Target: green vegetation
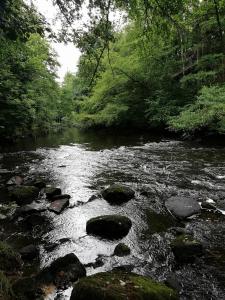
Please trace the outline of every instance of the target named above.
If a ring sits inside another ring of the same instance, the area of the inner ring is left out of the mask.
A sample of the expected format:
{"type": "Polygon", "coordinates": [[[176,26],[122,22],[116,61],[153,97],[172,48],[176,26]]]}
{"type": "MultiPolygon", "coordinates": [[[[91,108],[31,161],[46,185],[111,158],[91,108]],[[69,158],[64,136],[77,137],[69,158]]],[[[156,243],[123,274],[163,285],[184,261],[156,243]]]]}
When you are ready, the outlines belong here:
{"type": "Polygon", "coordinates": [[[13,250],[9,245],[3,242],[0,242],[0,269],[1,271],[12,272],[20,270],[22,265],[22,261],[20,255],[13,250]]]}
{"type": "Polygon", "coordinates": [[[0,299],[3,300],[12,299],[13,294],[12,289],[11,283],[9,281],[2,271],[0,271],[0,299]]]}
{"type": "Polygon", "coordinates": [[[223,0],[214,0],[194,1],[190,0],[176,1],[131,1],[121,6],[121,1],[110,1],[111,9],[116,8],[123,11],[128,17],[127,25],[120,31],[114,31],[110,23],[107,29],[107,5],[99,1],[103,6],[101,20],[95,24],[90,24],[97,29],[90,29],[88,34],[82,36],[82,55],[80,60],[78,73],[74,77],[71,73],[65,80],[64,84],[67,88],[67,94],[72,93],[73,104],[70,116],[73,123],[85,128],[94,127],[124,127],[130,126],[173,130],[192,133],[206,131],[212,131],[216,133],[225,133],[225,127],[224,115],[225,105],[224,86],[225,74],[224,64],[225,60],[224,32],[225,28],[225,4],[223,0]],[[104,37],[96,32],[99,27],[110,36],[104,37]],[[90,42],[95,38],[96,42],[91,49],[87,45],[87,35],[90,42]],[[95,80],[91,77],[95,73],[95,80]]]}
{"type": "Polygon", "coordinates": [[[56,55],[50,46],[51,38],[55,36],[43,16],[38,13],[33,5],[27,5],[24,0],[2,0],[0,6],[0,137],[22,136],[34,132],[43,133],[63,125],[75,125],[83,128],[98,127],[129,127],[170,130],[181,132],[196,133],[209,132],[225,134],[224,114],[225,110],[225,66],[225,0],[181,0],[177,1],[151,0],[107,0],[90,1],[78,0],[72,1],[58,0],[53,2],[60,8],[63,21],[62,31],[57,40],[71,40],[77,45],[82,53],[76,74],[67,74],[61,87],[56,80],[57,61],[56,55]],[[85,14],[84,5],[89,7],[89,15],[83,28],[73,27],[73,20],[85,14]],[[112,19],[111,13],[115,11],[126,18],[126,22],[118,26],[117,21],[112,19]]]}

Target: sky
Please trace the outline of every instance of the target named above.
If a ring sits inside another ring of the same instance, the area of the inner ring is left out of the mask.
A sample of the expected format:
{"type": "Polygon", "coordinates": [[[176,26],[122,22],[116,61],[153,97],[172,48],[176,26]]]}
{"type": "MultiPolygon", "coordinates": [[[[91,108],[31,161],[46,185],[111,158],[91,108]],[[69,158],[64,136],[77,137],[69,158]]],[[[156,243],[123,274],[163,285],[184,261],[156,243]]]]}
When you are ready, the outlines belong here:
{"type": "MultiPolygon", "coordinates": [[[[70,43],[66,45],[62,43],[51,43],[52,46],[55,50],[58,55],[58,60],[61,66],[61,67],[58,68],[58,73],[59,81],[62,82],[65,74],[69,71],[75,73],[77,70],[77,64],[79,60],[80,55],[80,51],[71,43],[70,43]]],[[[41,13],[44,15],[53,28],[58,28],[60,23],[54,22],[56,18],[57,14],[57,8],[53,5],[51,0],[35,0],[33,2],[39,11],[41,13]]]]}

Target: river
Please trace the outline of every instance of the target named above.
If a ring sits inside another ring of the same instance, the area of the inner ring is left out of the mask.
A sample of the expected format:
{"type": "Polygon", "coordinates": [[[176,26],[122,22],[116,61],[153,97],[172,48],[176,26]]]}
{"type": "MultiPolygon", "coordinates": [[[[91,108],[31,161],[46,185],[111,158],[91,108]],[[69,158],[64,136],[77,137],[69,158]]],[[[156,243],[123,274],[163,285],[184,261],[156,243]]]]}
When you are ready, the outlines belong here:
{"type": "MultiPolygon", "coordinates": [[[[136,273],[149,276],[159,281],[165,280],[172,272],[181,286],[181,292],[180,299],[225,299],[225,225],[223,211],[225,207],[225,147],[203,146],[197,143],[181,141],[143,133],[121,132],[117,131],[109,133],[103,132],[81,132],[76,129],[69,129],[62,133],[54,134],[34,140],[26,140],[10,147],[2,147],[0,157],[0,183],[2,184],[14,174],[19,174],[29,177],[42,177],[48,184],[62,188],[63,193],[71,194],[70,207],[59,215],[48,212],[43,213],[50,219],[50,226],[38,231],[26,234],[30,237],[37,240],[40,247],[40,268],[49,264],[55,259],[73,251],[84,264],[92,263],[100,256],[102,263],[97,269],[92,266],[86,268],[88,275],[103,271],[107,271],[122,265],[128,265],[136,273]],[[169,245],[174,236],[170,228],[158,229],[154,213],[149,217],[149,210],[162,214],[168,214],[163,203],[173,195],[189,196],[197,198],[199,202],[210,199],[214,200],[221,213],[206,211],[190,219],[183,224],[204,246],[207,253],[193,264],[176,265],[169,245]],[[111,256],[118,242],[111,242],[86,235],[86,223],[90,218],[102,215],[115,213],[128,216],[132,221],[133,225],[131,231],[122,241],[131,247],[131,255],[124,257],[111,256]],[[102,188],[114,183],[122,183],[135,190],[135,198],[121,206],[112,206],[99,196],[102,188]],[[67,238],[61,244],[51,251],[46,251],[44,247],[45,243],[51,243],[67,238]],[[97,199],[88,201],[95,194],[97,199]]],[[[26,235],[16,224],[5,224],[4,230],[8,233],[8,241],[17,248],[26,242],[26,235]]],[[[69,299],[71,289],[59,294],[57,299],[69,299]]],[[[1,201],[4,196],[3,191],[0,195],[1,201]]],[[[52,295],[49,299],[55,299],[52,295]]]]}

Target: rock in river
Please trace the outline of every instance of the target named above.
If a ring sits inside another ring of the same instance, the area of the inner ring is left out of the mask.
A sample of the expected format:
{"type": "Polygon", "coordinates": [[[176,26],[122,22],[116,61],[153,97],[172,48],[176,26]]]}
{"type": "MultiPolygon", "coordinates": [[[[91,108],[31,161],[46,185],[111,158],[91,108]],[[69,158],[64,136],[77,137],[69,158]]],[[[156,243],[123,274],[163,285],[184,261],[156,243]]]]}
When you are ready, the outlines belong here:
{"type": "Polygon", "coordinates": [[[193,262],[197,256],[201,256],[203,253],[203,248],[201,243],[193,238],[192,236],[187,234],[185,234],[178,236],[173,242],[172,240],[171,247],[173,252],[176,259],[179,263],[184,263],[193,262]]]}
{"type": "Polygon", "coordinates": [[[174,300],[178,299],[177,293],[170,288],[162,284],[155,282],[149,278],[131,273],[130,274],[122,272],[108,272],[106,273],[99,273],[95,275],[89,277],[83,278],[74,286],[70,300],[85,300],[89,299],[100,300],[140,300],[149,299],[160,300],[174,300]]]}
{"type": "Polygon", "coordinates": [[[53,283],[59,288],[60,288],[64,289],[69,283],[77,281],[78,279],[83,277],[86,276],[86,271],[84,267],[75,254],[71,253],[63,257],[61,257],[57,259],[48,267],[42,270],[38,276],[37,277],[37,281],[41,283],[42,284],[47,285],[53,283]]]}
{"type": "Polygon", "coordinates": [[[48,209],[50,210],[48,211],[51,211],[57,214],[60,214],[65,208],[69,206],[69,199],[63,199],[61,200],[56,200],[53,202],[51,204],[48,209]]]}
{"type": "Polygon", "coordinates": [[[11,190],[10,193],[10,197],[14,200],[15,200],[18,205],[24,205],[32,203],[37,197],[39,193],[39,189],[37,187],[31,186],[17,186],[11,190]]]}
{"type": "Polygon", "coordinates": [[[36,258],[39,256],[39,248],[36,246],[32,244],[27,246],[26,246],[21,249],[20,250],[19,252],[23,260],[24,259],[28,259],[28,260],[36,258]]]}
{"type": "Polygon", "coordinates": [[[135,192],[130,188],[122,185],[114,184],[104,190],[102,193],[103,198],[109,202],[111,204],[120,204],[124,202],[126,202],[133,198],[135,194],[135,192]]]}
{"type": "Polygon", "coordinates": [[[53,197],[57,195],[61,195],[61,189],[59,188],[51,187],[47,187],[46,189],[45,187],[45,192],[47,199],[51,199],[53,197]]]}
{"type": "Polygon", "coordinates": [[[125,256],[130,255],[130,251],[131,252],[129,247],[125,244],[124,243],[120,243],[115,247],[114,254],[115,255],[121,257],[125,256]]]}
{"type": "Polygon", "coordinates": [[[132,225],[132,224],[131,220],[127,217],[118,215],[103,215],[105,216],[101,216],[94,218],[90,219],[87,223],[86,228],[87,233],[99,236],[103,238],[110,239],[110,240],[119,239],[127,235],[132,225]]]}
{"type": "Polygon", "coordinates": [[[175,216],[180,219],[184,219],[200,212],[201,210],[201,208],[198,202],[194,199],[186,197],[181,197],[175,196],[177,197],[172,197],[168,199],[165,203],[167,209],[175,216]]]}

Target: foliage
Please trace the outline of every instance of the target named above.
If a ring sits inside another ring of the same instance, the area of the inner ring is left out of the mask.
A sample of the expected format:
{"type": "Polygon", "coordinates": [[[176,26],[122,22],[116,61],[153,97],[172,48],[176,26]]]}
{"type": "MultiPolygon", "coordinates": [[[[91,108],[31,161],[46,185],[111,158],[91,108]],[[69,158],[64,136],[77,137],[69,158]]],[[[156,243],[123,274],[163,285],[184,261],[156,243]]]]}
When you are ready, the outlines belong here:
{"type": "Polygon", "coordinates": [[[11,283],[9,281],[2,271],[0,271],[0,299],[4,300],[11,299],[12,299],[13,294],[12,289],[11,283]]]}

